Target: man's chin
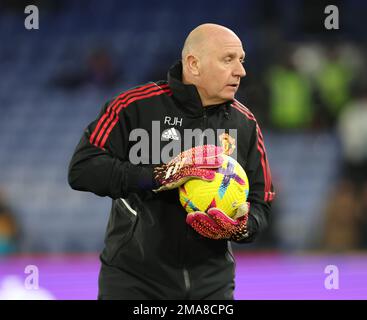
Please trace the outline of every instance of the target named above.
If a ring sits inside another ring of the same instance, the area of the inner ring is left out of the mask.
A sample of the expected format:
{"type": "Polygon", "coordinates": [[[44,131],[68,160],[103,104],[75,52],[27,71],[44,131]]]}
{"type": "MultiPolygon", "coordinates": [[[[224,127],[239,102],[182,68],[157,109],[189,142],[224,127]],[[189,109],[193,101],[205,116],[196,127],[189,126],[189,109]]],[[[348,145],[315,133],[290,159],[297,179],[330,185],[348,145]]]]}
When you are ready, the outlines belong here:
{"type": "Polygon", "coordinates": [[[234,100],[235,96],[235,94],[228,94],[222,97],[224,101],[227,101],[234,100]]]}

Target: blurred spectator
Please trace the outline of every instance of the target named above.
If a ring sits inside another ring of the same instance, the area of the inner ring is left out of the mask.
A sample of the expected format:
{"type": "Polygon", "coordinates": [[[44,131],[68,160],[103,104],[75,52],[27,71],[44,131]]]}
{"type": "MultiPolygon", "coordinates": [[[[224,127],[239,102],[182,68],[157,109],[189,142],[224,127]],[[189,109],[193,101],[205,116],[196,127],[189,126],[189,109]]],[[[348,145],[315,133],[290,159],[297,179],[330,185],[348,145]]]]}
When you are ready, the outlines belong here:
{"type": "Polygon", "coordinates": [[[354,97],[346,107],[340,117],[338,125],[339,132],[342,148],[342,152],[344,160],[344,168],[345,176],[349,177],[353,181],[358,184],[363,183],[367,181],[367,77],[365,78],[359,78],[354,89],[354,97]]]}
{"type": "Polygon", "coordinates": [[[361,220],[359,196],[356,188],[351,181],[344,179],[339,182],[333,190],[329,199],[325,213],[325,229],[323,243],[324,250],[332,251],[347,251],[355,249],[360,245],[361,239],[361,230],[360,226],[361,220]]]}
{"type": "Polygon", "coordinates": [[[361,195],[360,197],[361,209],[360,213],[361,217],[360,232],[362,236],[361,237],[360,249],[367,249],[367,181],[366,181],[361,188],[361,195]]]}
{"type": "Polygon", "coordinates": [[[282,63],[271,67],[267,78],[267,82],[270,93],[270,122],[275,128],[282,129],[300,129],[309,127],[313,119],[312,96],[311,86],[308,79],[297,70],[293,60],[293,55],[285,50],[284,55],[284,59],[282,63]]]}
{"type": "Polygon", "coordinates": [[[321,68],[316,78],[316,89],[319,100],[323,107],[323,109],[327,114],[329,125],[333,126],[339,115],[351,97],[350,92],[350,87],[353,75],[352,70],[350,70],[347,64],[342,58],[337,47],[330,47],[327,51],[326,60],[321,68]]]}
{"type": "Polygon", "coordinates": [[[14,253],[18,250],[18,239],[19,231],[15,217],[12,211],[6,202],[4,196],[0,191],[0,255],[6,255],[14,253]]]}
{"type": "Polygon", "coordinates": [[[87,59],[85,65],[78,70],[71,70],[63,71],[52,80],[52,83],[56,86],[66,89],[77,89],[86,85],[93,85],[97,87],[104,88],[114,87],[120,79],[120,72],[114,64],[111,56],[107,50],[101,47],[94,50],[87,59]]]}
{"type": "Polygon", "coordinates": [[[367,229],[367,221],[366,217],[367,207],[367,100],[367,79],[364,72],[360,72],[362,76],[355,81],[352,92],[353,96],[340,115],[338,123],[338,132],[340,137],[343,162],[343,167],[341,168],[343,181],[337,186],[330,200],[326,211],[325,238],[325,248],[332,250],[349,250],[367,247],[367,237],[365,236],[367,229]]]}

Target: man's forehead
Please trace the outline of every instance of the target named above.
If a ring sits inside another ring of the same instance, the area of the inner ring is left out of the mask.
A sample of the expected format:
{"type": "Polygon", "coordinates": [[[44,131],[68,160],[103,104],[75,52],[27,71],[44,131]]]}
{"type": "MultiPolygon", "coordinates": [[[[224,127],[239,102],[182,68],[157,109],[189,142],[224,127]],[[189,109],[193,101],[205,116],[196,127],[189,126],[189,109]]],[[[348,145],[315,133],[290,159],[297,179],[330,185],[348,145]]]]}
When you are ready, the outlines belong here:
{"type": "Polygon", "coordinates": [[[245,56],[245,52],[242,46],[242,44],[234,44],[226,43],[228,44],[224,44],[219,48],[221,48],[221,52],[231,54],[237,54],[245,56]]]}
{"type": "Polygon", "coordinates": [[[236,35],[228,33],[222,33],[222,34],[212,37],[210,42],[217,47],[218,47],[224,50],[228,49],[237,50],[243,50],[242,42],[241,41],[236,35]]]}

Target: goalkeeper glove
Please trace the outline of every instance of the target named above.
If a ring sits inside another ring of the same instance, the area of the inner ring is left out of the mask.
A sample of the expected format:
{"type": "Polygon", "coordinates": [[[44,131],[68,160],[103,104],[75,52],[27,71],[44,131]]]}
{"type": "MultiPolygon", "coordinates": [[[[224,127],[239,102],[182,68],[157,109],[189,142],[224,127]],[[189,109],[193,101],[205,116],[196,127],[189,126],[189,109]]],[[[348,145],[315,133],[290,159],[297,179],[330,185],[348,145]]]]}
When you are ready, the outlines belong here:
{"type": "Polygon", "coordinates": [[[249,237],[248,226],[247,228],[248,220],[248,216],[251,203],[247,202],[238,208],[234,217],[232,218],[226,215],[224,212],[217,208],[209,208],[206,213],[198,211],[187,214],[186,222],[202,236],[212,239],[225,239],[233,241],[239,241],[249,237]]]}
{"type": "Polygon", "coordinates": [[[214,180],[216,169],[222,166],[223,160],[222,156],[223,152],[223,148],[213,145],[205,145],[203,146],[198,146],[187,150],[181,153],[169,162],[160,166],[154,167],[153,172],[154,178],[158,186],[158,189],[152,190],[156,192],[173,189],[178,187],[190,179],[194,178],[198,178],[209,181],[214,180]]]}

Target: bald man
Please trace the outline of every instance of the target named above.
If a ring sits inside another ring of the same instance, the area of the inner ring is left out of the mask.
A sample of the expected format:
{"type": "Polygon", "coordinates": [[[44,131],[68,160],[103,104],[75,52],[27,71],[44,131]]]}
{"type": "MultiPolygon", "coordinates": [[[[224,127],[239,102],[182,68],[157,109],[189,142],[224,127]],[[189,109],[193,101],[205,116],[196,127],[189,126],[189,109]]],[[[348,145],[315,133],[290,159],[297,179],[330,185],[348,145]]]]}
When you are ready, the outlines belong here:
{"type": "Polygon", "coordinates": [[[262,134],[254,116],[249,109],[235,99],[241,78],[247,75],[243,66],[245,54],[240,40],[232,30],[215,24],[205,24],[197,27],[187,37],[182,52],[182,59],[170,68],[167,81],[150,82],[125,91],[105,104],[96,120],[88,125],[72,157],[69,167],[69,183],[73,189],[91,192],[99,196],[109,196],[112,200],[110,218],[107,226],[104,249],[100,256],[101,264],[98,299],[234,299],[235,264],[230,242],[251,243],[267,226],[274,193],[269,166],[262,134]],[[250,190],[247,201],[241,204],[234,216],[230,218],[218,208],[212,207],[204,212],[197,211],[187,214],[179,201],[177,188],[191,178],[213,181],[216,171],[223,163],[223,153],[236,159],[245,170],[249,178],[250,190]]]}
{"type": "Polygon", "coordinates": [[[234,32],[224,27],[213,24],[204,24],[193,30],[186,39],[182,53],[182,61],[183,67],[182,80],[184,84],[194,84],[200,96],[203,107],[223,103],[234,99],[234,96],[239,87],[240,79],[246,75],[243,65],[245,54],[240,40],[234,32]]]}

